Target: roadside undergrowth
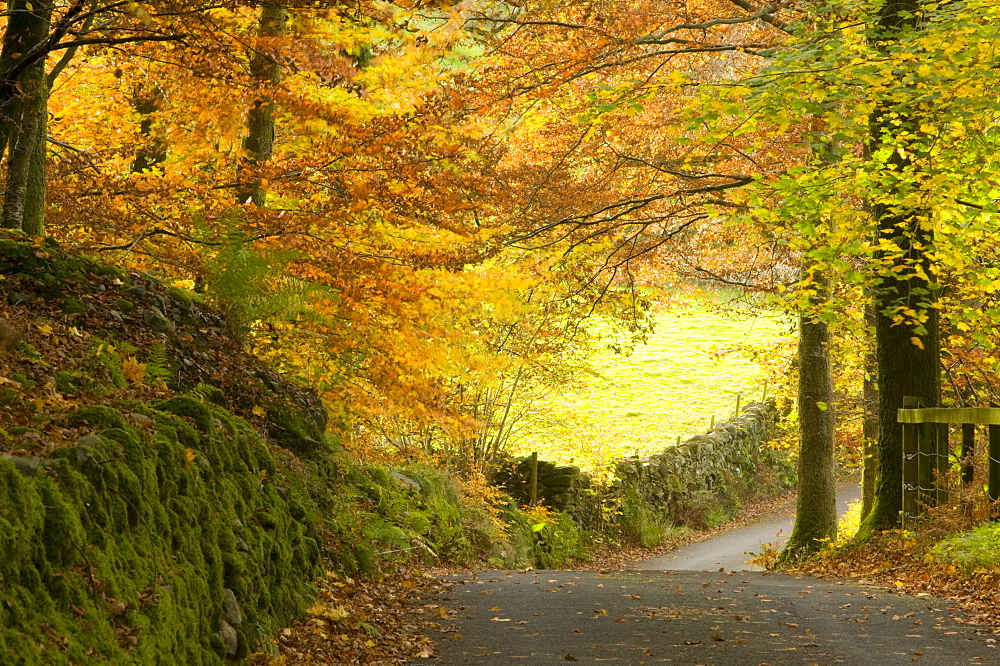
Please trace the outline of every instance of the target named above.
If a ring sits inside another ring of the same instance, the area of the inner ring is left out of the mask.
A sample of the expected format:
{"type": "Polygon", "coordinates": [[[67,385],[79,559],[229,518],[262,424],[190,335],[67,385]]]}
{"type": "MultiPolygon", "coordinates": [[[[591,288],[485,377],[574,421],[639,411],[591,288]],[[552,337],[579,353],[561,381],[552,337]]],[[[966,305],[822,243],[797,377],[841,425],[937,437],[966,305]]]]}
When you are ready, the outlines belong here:
{"type": "Polygon", "coordinates": [[[990,626],[1000,633],[1000,530],[989,518],[996,509],[981,493],[959,492],[951,502],[928,510],[927,516],[911,530],[883,531],[861,544],[853,539],[860,517],[860,506],[853,506],[842,521],[839,538],[810,559],[793,564],[785,570],[825,577],[852,578],[881,585],[900,593],[922,596],[935,596],[953,600],[967,615],[965,622],[990,626]]]}

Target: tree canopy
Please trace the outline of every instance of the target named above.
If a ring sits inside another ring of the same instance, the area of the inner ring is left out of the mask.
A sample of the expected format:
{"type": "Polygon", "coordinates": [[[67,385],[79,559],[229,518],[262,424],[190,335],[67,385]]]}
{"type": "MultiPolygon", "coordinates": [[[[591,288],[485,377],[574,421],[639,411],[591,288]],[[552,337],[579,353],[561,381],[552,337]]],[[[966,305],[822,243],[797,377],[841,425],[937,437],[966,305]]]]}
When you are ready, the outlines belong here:
{"type": "Polygon", "coordinates": [[[831,331],[819,348],[841,350],[835,393],[847,416],[859,404],[865,349],[875,348],[881,392],[878,468],[882,482],[868,528],[889,527],[897,518],[899,448],[895,414],[904,395],[962,403],[988,400],[994,393],[998,268],[992,241],[997,229],[998,8],[990,0],[757,4],[743,0],[536,3],[126,2],[10,0],[5,13],[0,68],[0,142],[4,183],[3,226],[48,235],[191,287],[228,311],[233,329],[261,355],[321,385],[346,439],[374,439],[403,450],[422,448],[481,465],[503,446],[533,392],[574,380],[596,338],[595,314],[615,322],[625,347],[640,339],[649,326],[647,285],[697,278],[740,287],[831,331]],[[875,313],[874,326],[862,316],[866,301],[875,313]]]}

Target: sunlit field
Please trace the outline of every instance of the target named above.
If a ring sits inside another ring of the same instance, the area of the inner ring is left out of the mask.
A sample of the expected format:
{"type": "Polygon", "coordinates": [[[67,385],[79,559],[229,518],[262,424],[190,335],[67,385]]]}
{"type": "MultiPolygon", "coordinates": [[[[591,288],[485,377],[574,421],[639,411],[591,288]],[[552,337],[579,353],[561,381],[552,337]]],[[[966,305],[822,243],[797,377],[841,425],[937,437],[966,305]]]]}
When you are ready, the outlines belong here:
{"type": "Polygon", "coordinates": [[[573,461],[585,469],[601,469],[609,458],[622,454],[653,453],[692,435],[708,430],[714,416],[718,420],[733,415],[739,397],[742,403],[762,398],[766,385],[766,374],[761,362],[780,370],[788,365],[795,340],[789,320],[780,316],[720,314],[694,302],[658,313],[656,331],[628,357],[601,350],[592,361],[597,375],[587,379],[584,387],[552,394],[537,403],[513,447],[520,454],[538,451],[542,459],[573,461]],[[752,359],[753,350],[763,351],[759,363],[752,359]]]}

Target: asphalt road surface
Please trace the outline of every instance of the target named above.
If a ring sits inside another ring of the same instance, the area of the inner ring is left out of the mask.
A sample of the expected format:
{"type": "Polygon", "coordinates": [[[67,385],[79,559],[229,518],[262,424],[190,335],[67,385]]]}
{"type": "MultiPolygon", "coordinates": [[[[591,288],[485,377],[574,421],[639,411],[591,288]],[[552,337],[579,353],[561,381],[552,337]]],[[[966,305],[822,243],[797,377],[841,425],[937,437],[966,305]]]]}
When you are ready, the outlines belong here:
{"type": "MultiPolygon", "coordinates": [[[[765,543],[780,547],[789,538],[794,524],[795,503],[793,502],[777,510],[774,515],[751,525],[731,531],[719,536],[640,563],[638,568],[654,570],[670,570],[717,571],[721,569],[729,571],[759,571],[763,568],[746,563],[751,554],[761,554],[765,543]]],[[[843,515],[850,503],[859,499],[861,493],[859,484],[847,483],[838,487],[837,500],[839,513],[843,515]]]]}
{"type": "MultiPolygon", "coordinates": [[[[814,664],[888,665],[917,663],[927,665],[1000,664],[1000,649],[990,629],[959,623],[960,614],[949,601],[930,597],[905,597],[886,590],[844,581],[831,581],[738,569],[746,567],[738,557],[760,545],[753,540],[736,543],[727,535],[703,543],[702,555],[686,554],[671,559],[657,558],[641,564],[647,569],[612,572],[574,571],[498,571],[472,572],[450,578],[445,591],[424,601],[443,617],[431,638],[437,642],[434,659],[439,664],[538,665],[570,663],[671,664],[735,666],[814,664]]],[[[760,530],[770,530],[762,542],[774,542],[774,523],[763,521],[760,530]]]]}

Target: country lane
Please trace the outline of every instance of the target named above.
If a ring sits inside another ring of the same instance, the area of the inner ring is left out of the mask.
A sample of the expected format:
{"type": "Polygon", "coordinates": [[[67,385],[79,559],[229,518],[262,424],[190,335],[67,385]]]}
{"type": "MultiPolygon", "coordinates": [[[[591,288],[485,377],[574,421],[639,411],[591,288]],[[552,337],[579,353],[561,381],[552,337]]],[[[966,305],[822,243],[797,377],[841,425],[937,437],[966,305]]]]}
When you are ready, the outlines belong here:
{"type": "MultiPolygon", "coordinates": [[[[948,600],[929,597],[909,597],[852,581],[828,580],[748,570],[743,552],[758,548],[789,520],[786,511],[749,528],[734,540],[733,533],[639,564],[640,570],[604,571],[473,571],[446,579],[443,591],[425,601],[444,618],[430,637],[437,642],[433,660],[440,664],[531,665],[590,663],[746,666],[808,664],[848,664],[852,665],[915,664],[950,666],[962,664],[1000,664],[1000,651],[990,629],[961,623],[961,615],[948,600]]],[[[848,485],[839,494],[843,505],[855,491],[848,485]]]]}

